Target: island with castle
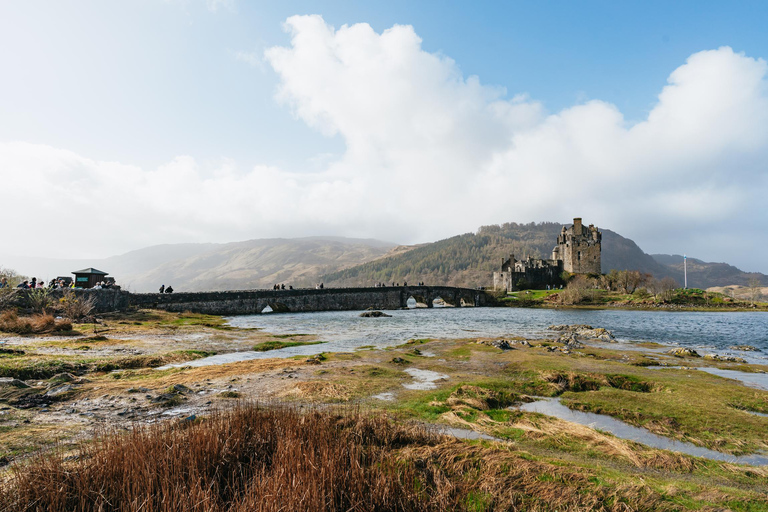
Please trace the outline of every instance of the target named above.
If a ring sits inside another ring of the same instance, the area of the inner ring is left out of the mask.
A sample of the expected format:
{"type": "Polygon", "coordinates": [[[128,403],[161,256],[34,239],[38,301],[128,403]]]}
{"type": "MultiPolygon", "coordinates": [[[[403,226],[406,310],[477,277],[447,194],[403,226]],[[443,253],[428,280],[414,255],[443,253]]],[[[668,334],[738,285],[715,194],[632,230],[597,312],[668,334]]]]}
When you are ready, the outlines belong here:
{"type": "Polygon", "coordinates": [[[602,234],[595,225],[583,226],[581,218],[574,218],[573,224],[569,227],[563,226],[560,234],[557,238],[557,244],[553,249],[550,259],[536,259],[529,256],[521,260],[517,260],[514,255],[502,261],[501,270],[493,274],[494,289],[502,291],[511,291],[523,288],[545,288],[564,284],[563,273],[576,274],[601,274],[601,244],[602,234]]]}

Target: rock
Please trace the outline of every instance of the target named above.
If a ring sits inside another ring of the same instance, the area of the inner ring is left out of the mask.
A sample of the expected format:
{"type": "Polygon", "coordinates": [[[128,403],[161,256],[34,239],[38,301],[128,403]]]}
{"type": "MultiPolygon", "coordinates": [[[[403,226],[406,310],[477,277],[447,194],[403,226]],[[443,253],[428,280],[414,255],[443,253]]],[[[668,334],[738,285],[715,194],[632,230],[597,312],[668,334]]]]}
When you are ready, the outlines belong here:
{"type": "Polygon", "coordinates": [[[0,378],[0,385],[5,385],[14,387],[22,389],[30,388],[31,386],[20,380],[15,378],[0,378]]]}
{"type": "Polygon", "coordinates": [[[572,325],[551,325],[546,329],[556,331],[569,331],[590,330],[594,328],[589,325],[583,324],[576,324],[572,325]]]}
{"type": "Polygon", "coordinates": [[[712,354],[707,354],[703,356],[704,359],[709,360],[727,362],[742,363],[746,363],[745,359],[733,356],[712,354]]]}
{"type": "Polygon", "coordinates": [[[173,392],[181,394],[185,394],[190,393],[193,391],[189,388],[181,384],[176,384],[172,386],[172,388],[173,392]]]}
{"type": "Polygon", "coordinates": [[[321,362],[326,358],[320,355],[322,354],[317,354],[305,360],[307,363],[316,365],[321,364],[321,362]]]}
{"type": "Polygon", "coordinates": [[[407,364],[410,362],[400,357],[394,357],[391,361],[392,363],[399,364],[407,364]]]}
{"type": "Polygon", "coordinates": [[[611,342],[615,342],[615,339],[612,333],[606,329],[602,328],[596,328],[594,329],[588,329],[580,330],[576,332],[577,336],[582,338],[593,339],[598,339],[602,341],[611,342]]]}
{"type": "Polygon", "coordinates": [[[192,422],[196,419],[196,415],[193,414],[181,420],[183,422],[192,422]]]}
{"type": "Polygon", "coordinates": [[[732,350],[747,351],[758,351],[760,350],[756,347],[748,345],[733,345],[735,346],[731,346],[728,348],[732,350]]]}
{"type": "Polygon", "coordinates": [[[575,334],[571,332],[572,333],[562,335],[559,337],[558,342],[562,343],[568,347],[573,348],[582,348],[585,346],[580,342],[579,342],[575,334]]]}
{"type": "Polygon", "coordinates": [[[572,325],[551,325],[546,329],[565,333],[561,337],[561,339],[566,336],[574,336],[578,338],[585,339],[599,340],[607,342],[615,342],[615,339],[613,335],[609,330],[602,328],[593,328],[592,326],[584,324],[576,324],[572,325]]]}
{"type": "Polygon", "coordinates": [[[676,357],[701,357],[695,350],[688,348],[679,348],[671,349],[665,353],[672,355],[676,357]]]}
{"type": "Polygon", "coordinates": [[[49,397],[55,397],[63,394],[73,390],[73,386],[69,384],[67,384],[54,388],[46,392],[44,396],[49,397]]]}
{"type": "Polygon", "coordinates": [[[510,340],[509,343],[511,345],[517,345],[527,347],[531,347],[532,345],[526,340],[510,340]]]}
{"type": "Polygon", "coordinates": [[[365,311],[358,316],[362,317],[369,318],[388,317],[391,317],[392,315],[387,314],[381,311],[365,311]]]}
{"type": "Polygon", "coordinates": [[[513,348],[509,343],[507,340],[495,340],[487,342],[485,342],[489,345],[502,350],[513,350],[513,348]]]}

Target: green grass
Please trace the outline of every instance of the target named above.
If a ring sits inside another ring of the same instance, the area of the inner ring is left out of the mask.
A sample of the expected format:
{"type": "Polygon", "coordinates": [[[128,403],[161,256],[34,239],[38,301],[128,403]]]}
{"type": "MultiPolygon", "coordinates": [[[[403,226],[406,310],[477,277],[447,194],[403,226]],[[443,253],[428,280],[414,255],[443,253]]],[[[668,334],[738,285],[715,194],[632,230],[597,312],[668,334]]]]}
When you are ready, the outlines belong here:
{"type": "Polygon", "coordinates": [[[313,345],[326,343],[322,341],[306,341],[308,342],[300,341],[267,341],[256,344],[252,350],[262,352],[281,349],[296,346],[313,345]]]}

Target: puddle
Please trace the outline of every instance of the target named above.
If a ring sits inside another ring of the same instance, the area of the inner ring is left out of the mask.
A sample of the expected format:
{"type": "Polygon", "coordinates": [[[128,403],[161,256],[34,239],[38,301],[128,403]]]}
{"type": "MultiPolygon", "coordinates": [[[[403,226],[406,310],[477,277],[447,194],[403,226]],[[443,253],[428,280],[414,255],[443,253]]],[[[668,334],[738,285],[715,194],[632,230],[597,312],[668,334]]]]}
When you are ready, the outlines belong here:
{"type": "Polygon", "coordinates": [[[449,379],[448,375],[438,373],[433,371],[413,368],[403,370],[414,378],[415,382],[402,385],[407,389],[416,390],[428,390],[437,388],[435,382],[442,379],[449,379]]]}
{"type": "Polygon", "coordinates": [[[751,415],[759,416],[768,418],[768,414],[755,411],[746,410],[742,410],[742,411],[751,415]]]}
{"type": "Polygon", "coordinates": [[[394,393],[392,392],[385,392],[375,395],[373,395],[372,398],[385,401],[393,401],[395,397],[394,393]]]}
{"type": "Polygon", "coordinates": [[[193,413],[194,409],[191,407],[178,407],[176,408],[170,409],[162,413],[163,416],[168,416],[189,415],[193,413]]]}
{"type": "Polygon", "coordinates": [[[499,441],[503,442],[505,440],[472,430],[452,427],[438,427],[438,432],[442,434],[452,436],[459,439],[476,440],[482,439],[483,440],[499,441]]]}
{"type": "Polygon", "coordinates": [[[737,456],[719,452],[684,442],[670,439],[652,433],[645,429],[633,426],[609,416],[572,410],[560,403],[559,399],[546,399],[540,401],[524,404],[516,408],[522,411],[540,413],[610,433],[619,438],[634,441],[653,448],[669,450],[712,460],[755,465],[768,465],[768,456],[758,455],[751,455],[737,456]]]}
{"type": "Polygon", "coordinates": [[[699,370],[719,376],[740,381],[747,386],[761,389],[768,390],[768,373],[751,373],[734,370],[730,370],[707,367],[699,367],[698,370],[699,370]]]}

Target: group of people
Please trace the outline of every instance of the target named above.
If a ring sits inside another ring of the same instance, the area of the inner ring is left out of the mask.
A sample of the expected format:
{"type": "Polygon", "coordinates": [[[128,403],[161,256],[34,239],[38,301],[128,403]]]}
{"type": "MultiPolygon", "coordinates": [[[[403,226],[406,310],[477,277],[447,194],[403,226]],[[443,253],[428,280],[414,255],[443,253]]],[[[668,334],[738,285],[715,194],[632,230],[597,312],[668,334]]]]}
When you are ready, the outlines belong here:
{"type": "Polygon", "coordinates": [[[161,294],[165,293],[169,294],[174,292],[173,288],[170,284],[167,288],[163,283],[159,289],[159,293],[161,294]]]}
{"type": "MultiPolygon", "coordinates": [[[[387,287],[386,283],[378,283],[374,285],[378,288],[381,287],[387,287]]],[[[392,282],[391,286],[394,287],[399,287],[401,283],[393,282],[392,282]]],[[[417,282],[417,286],[424,286],[424,282],[419,282],[418,284],[417,282]]],[[[402,286],[407,288],[407,282],[404,281],[402,286]]]]}
{"type": "MultiPolygon", "coordinates": [[[[43,280],[34,277],[30,280],[25,280],[18,284],[15,288],[24,289],[37,289],[46,288],[54,290],[57,289],[71,289],[78,288],[74,280],[55,279],[51,279],[47,286],[45,284],[43,280]]],[[[107,280],[98,282],[91,289],[109,289],[116,286],[114,281],[107,280]]],[[[0,288],[8,287],[7,278],[3,277],[0,281],[0,288]]]]}
{"type": "MultiPolygon", "coordinates": [[[[274,284],[272,289],[275,290],[285,290],[286,288],[285,284],[274,284]]],[[[293,290],[293,289],[292,285],[289,285],[288,288],[289,290],[293,290]]]]}

